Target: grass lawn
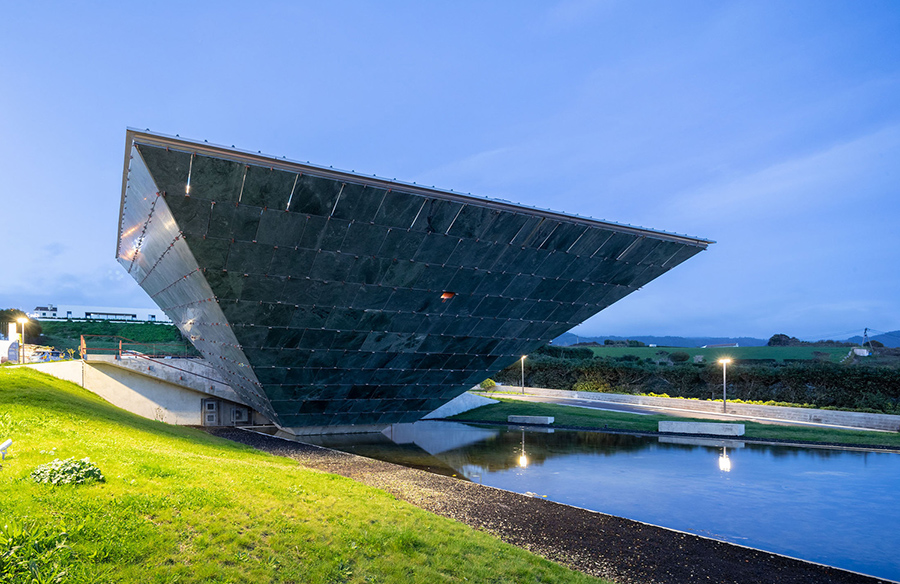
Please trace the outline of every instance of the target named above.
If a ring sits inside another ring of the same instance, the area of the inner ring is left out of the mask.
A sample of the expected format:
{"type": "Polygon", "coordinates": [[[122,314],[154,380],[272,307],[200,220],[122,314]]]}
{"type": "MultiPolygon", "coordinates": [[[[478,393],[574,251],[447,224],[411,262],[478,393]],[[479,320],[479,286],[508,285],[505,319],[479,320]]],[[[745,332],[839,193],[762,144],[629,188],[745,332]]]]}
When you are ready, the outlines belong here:
{"type": "MultiPolygon", "coordinates": [[[[658,430],[658,422],[662,420],[710,422],[710,420],[657,415],[641,415],[588,409],[562,405],[528,402],[506,399],[493,395],[494,399],[499,399],[501,403],[481,407],[453,417],[457,421],[493,421],[505,424],[509,415],[528,415],[555,416],[555,426],[562,426],[654,432],[658,430]]],[[[858,430],[839,430],[797,426],[784,426],[745,421],[741,421],[745,426],[745,437],[766,440],[788,440],[835,443],[854,445],[880,445],[900,448],[900,433],[876,432],[858,430]]]]}
{"type": "Polygon", "coordinates": [[[818,352],[828,354],[831,362],[840,362],[849,352],[850,348],[828,347],[810,347],[806,346],[790,347],[775,347],[761,346],[759,347],[711,348],[643,347],[589,347],[597,356],[614,357],[621,357],[625,355],[635,355],[642,359],[650,358],[655,360],[658,352],[663,351],[670,353],[678,351],[687,353],[692,357],[696,355],[703,355],[706,362],[713,362],[722,357],[729,357],[733,359],[774,359],[779,362],[788,359],[806,359],[811,360],[817,358],[813,353],[818,352]]]}
{"type": "Polygon", "coordinates": [[[0,440],[14,439],[0,473],[0,582],[264,583],[393,582],[595,582],[599,581],[552,563],[453,521],[427,513],[382,491],[336,476],[304,469],[290,459],[276,457],[193,430],[144,419],[118,409],[77,386],[31,370],[0,368],[0,440]],[[107,481],[82,485],[52,486],[33,482],[28,476],[37,465],[65,458],[90,458],[103,472],[107,481]]]}

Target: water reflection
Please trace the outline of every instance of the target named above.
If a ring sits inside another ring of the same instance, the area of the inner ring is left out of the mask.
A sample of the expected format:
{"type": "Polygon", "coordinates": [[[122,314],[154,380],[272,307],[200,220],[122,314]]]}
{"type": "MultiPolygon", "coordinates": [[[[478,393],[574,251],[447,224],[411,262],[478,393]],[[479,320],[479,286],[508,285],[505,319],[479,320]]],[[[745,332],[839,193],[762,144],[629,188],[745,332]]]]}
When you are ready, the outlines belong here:
{"type": "Polygon", "coordinates": [[[317,437],[317,444],[478,482],[516,492],[546,496],[551,500],[900,581],[900,561],[895,552],[900,546],[900,508],[893,497],[900,480],[900,454],[762,445],[729,440],[560,431],[539,432],[523,428],[489,427],[434,421],[394,426],[382,434],[317,437]]]}

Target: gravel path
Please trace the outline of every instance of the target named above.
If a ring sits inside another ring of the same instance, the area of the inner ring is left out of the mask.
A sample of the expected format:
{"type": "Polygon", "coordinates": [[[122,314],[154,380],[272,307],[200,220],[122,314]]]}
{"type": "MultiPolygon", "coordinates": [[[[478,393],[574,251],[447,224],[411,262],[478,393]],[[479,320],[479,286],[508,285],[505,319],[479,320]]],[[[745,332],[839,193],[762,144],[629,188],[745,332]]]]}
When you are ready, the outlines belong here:
{"type": "Polygon", "coordinates": [[[776,583],[782,584],[873,583],[886,581],[725,543],[493,488],[461,480],[341,452],[237,429],[207,429],[210,433],[278,455],[293,458],[303,466],[347,477],[384,490],[421,508],[490,533],[507,542],[583,572],[624,584],[695,584],[776,583]]]}

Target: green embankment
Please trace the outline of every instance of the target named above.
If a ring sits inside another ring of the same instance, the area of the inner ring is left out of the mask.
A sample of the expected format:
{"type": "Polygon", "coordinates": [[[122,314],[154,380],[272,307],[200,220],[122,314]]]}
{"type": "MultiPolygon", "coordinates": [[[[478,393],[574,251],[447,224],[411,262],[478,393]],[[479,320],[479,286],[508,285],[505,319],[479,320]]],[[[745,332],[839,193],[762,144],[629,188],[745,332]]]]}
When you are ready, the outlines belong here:
{"type": "MultiPolygon", "coordinates": [[[[656,432],[660,420],[709,422],[710,420],[658,415],[641,415],[590,409],[568,406],[503,399],[495,394],[490,397],[500,399],[501,403],[482,407],[453,417],[457,421],[489,421],[506,424],[508,415],[527,415],[554,416],[554,426],[561,426],[646,432],[656,432]]],[[[762,440],[783,440],[854,445],[876,445],[900,448],[900,433],[846,430],[796,426],[785,426],[745,421],[739,421],[745,425],[745,437],[762,440]]]]}
{"type": "Polygon", "coordinates": [[[0,473],[0,582],[144,582],[149,583],[300,582],[597,582],[453,521],[432,515],[383,492],[337,476],[306,470],[290,459],[276,457],[193,430],[144,419],[114,407],[74,385],[24,368],[0,369],[0,440],[14,439],[0,473]],[[39,464],[71,457],[89,457],[106,475],[106,482],[64,486],[36,485],[28,476],[39,464]]]}
{"type": "Polygon", "coordinates": [[[41,321],[43,331],[41,343],[61,350],[78,349],[81,335],[85,335],[89,347],[95,349],[118,349],[120,338],[129,339],[134,343],[123,342],[122,348],[150,354],[181,356],[196,356],[200,354],[184,339],[179,331],[174,325],[165,323],[140,323],[117,321],[41,321]]]}
{"type": "Polygon", "coordinates": [[[786,359],[793,359],[812,360],[821,359],[833,362],[839,362],[848,355],[850,349],[846,347],[816,347],[812,346],[778,347],[759,346],[755,347],[682,348],[678,347],[589,347],[597,356],[617,358],[627,355],[634,355],[643,360],[648,358],[655,360],[659,358],[658,353],[664,351],[668,353],[683,352],[689,354],[692,358],[696,355],[701,355],[707,363],[721,358],[728,357],[736,360],[749,359],[773,359],[777,362],[782,362],[786,359]]]}

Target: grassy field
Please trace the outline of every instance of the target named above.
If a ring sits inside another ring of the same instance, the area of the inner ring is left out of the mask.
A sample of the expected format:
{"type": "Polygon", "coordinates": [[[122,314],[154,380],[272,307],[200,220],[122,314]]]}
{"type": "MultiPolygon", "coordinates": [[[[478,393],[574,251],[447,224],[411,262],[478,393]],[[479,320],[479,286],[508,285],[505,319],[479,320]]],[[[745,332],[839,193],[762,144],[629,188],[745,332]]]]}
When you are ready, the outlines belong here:
{"type": "Polygon", "coordinates": [[[172,426],[130,415],[77,386],[30,370],[6,367],[0,370],[0,440],[14,439],[0,474],[0,582],[264,583],[393,582],[598,582],[590,577],[571,571],[453,521],[427,513],[379,490],[337,476],[306,470],[291,460],[272,456],[187,428],[172,426]],[[54,486],[32,482],[29,474],[40,464],[71,457],[89,457],[103,472],[107,480],[83,485],[54,486]]]}
{"type": "Polygon", "coordinates": [[[621,357],[627,355],[635,355],[642,359],[657,359],[657,352],[664,351],[671,353],[679,351],[688,353],[692,358],[696,355],[702,355],[707,362],[726,357],[739,360],[744,359],[774,359],[779,362],[788,359],[817,359],[816,352],[828,355],[828,359],[833,362],[840,362],[848,353],[851,349],[840,347],[770,347],[709,348],[645,347],[590,347],[597,356],[612,357],[621,357]]]}
{"type": "MultiPolygon", "coordinates": [[[[560,426],[652,432],[657,431],[660,420],[688,421],[710,421],[663,415],[639,415],[581,408],[559,405],[518,401],[491,395],[496,399],[500,399],[501,403],[482,407],[456,416],[452,419],[459,421],[473,420],[506,423],[508,415],[529,415],[552,416],[556,419],[553,425],[560,426]]],[[[745,425],[745,437],[763,440],[789,440],[848,444],[853,445],[880,445],[900,448],[900,433],[826,429],[813,427],[785,426],[742,421],[745,425]]]]}

